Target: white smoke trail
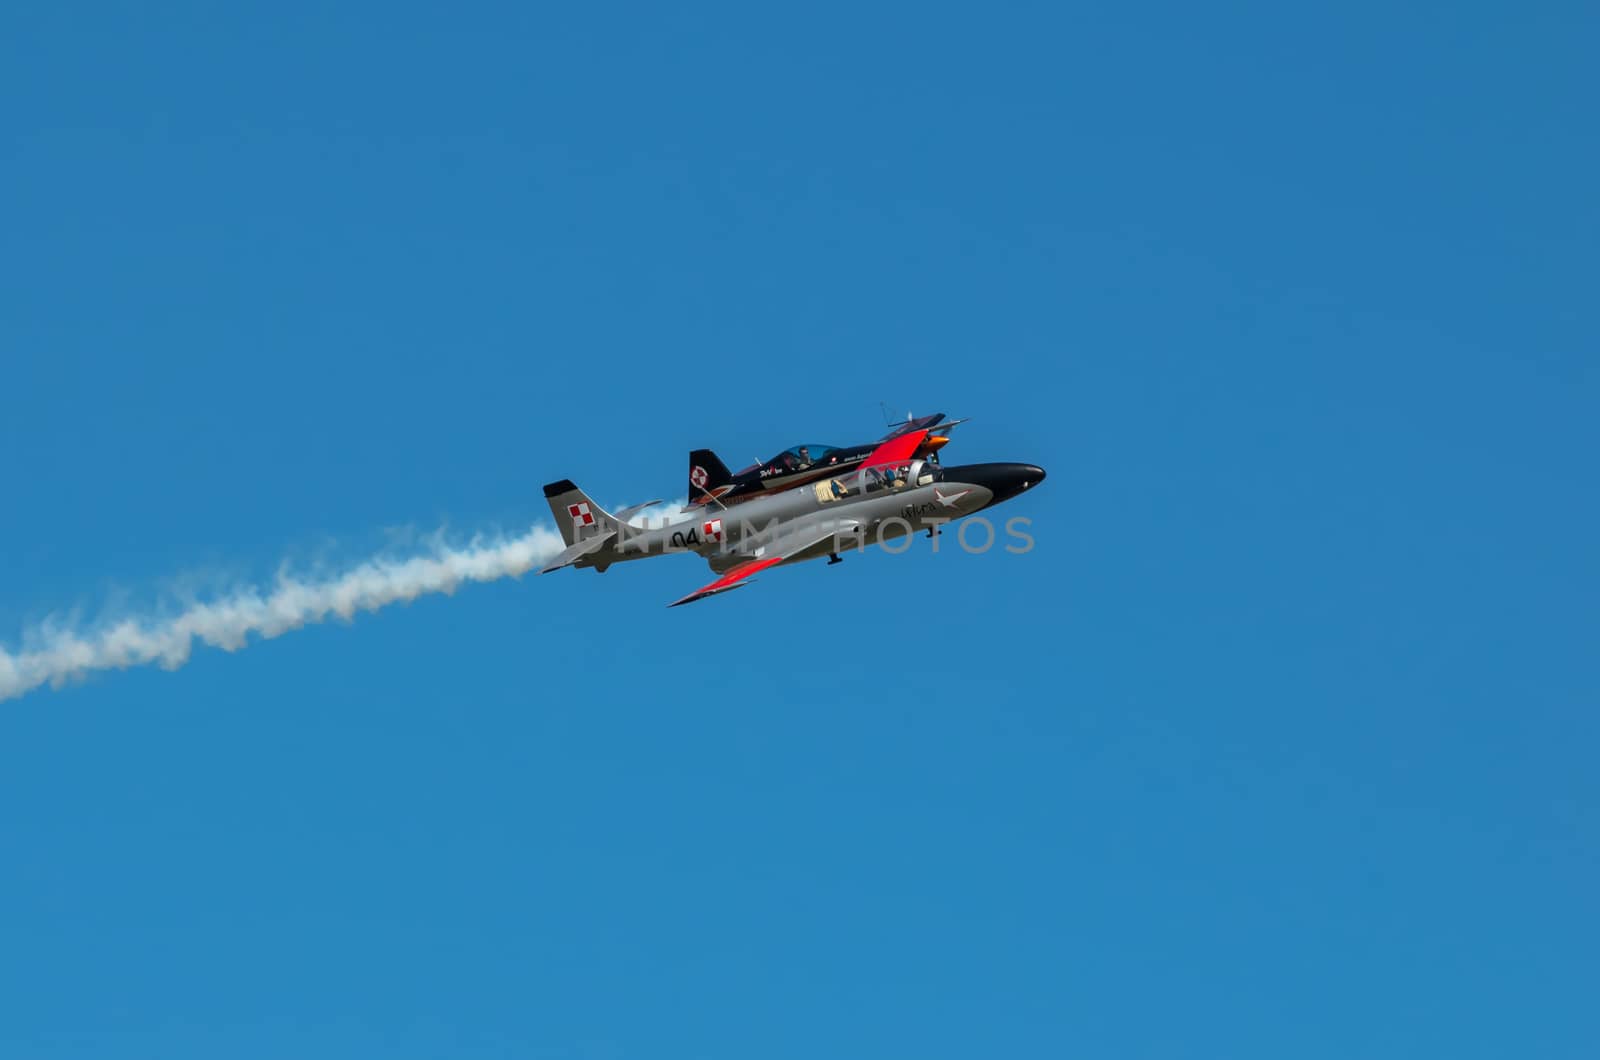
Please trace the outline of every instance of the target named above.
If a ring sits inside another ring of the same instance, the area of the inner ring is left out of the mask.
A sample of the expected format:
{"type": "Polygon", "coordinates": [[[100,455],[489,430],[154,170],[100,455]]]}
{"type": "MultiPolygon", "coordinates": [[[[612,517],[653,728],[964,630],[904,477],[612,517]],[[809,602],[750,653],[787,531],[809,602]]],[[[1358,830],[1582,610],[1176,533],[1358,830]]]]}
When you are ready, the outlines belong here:
{"type": "Polygon", "coordinates": [[[244,647],[252,634],[265,639],[336,616],[343,619],[432,593],[450,593],[463,582],[491,582],[508,576],[519,577],[562,550],[563,540],[552,528],[536,527],[519,537],[491,542],[475,539],[464,547],[452,548],[437,539],[430,552],[404,559],[375,558],[332,577],[307,580],[282,572],[270,590],[244,589],[211,602],[193,603],[174,616],[160,619],[124,619],[89,632],[44,627],[26,637],[23,649],[14,653],[0,646],[0,701],[20,696],[47,684],[55,686],[89,673],[152,664],[174,670],[187,662],[196,641],[231,651],[244,647]]]}

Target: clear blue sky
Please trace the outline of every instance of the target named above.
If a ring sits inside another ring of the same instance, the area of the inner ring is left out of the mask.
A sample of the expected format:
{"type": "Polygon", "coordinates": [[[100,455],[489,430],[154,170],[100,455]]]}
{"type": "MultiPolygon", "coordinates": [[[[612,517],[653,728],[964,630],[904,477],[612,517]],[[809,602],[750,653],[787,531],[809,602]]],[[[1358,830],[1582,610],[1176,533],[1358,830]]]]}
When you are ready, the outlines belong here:
{"type": "Polygon", "coordinates": [[[1596,18],[1592,5],[1340,6],[1333,12],[1152,3],[1088,8],[813,5],[804,8],[341,4],[335,13],[209,5],[15,5],[0,20],[0,454],[0,641],[11,646],[45,614],[154,607],[176,588],[269,577],[278,563],[359,559],[399,528],[519,528],[547,517],[540,484],[570,476],[607,504],[681,495],[687,448],[710,444],[734,463],[800,441],[859,442],[880,430],[878,404],[969,416],[948,457],[1039,462],[1051,479],[1005,512],[1034,519],[1031,555],[908,552],[769,572],[750,590],[669,612],[708,572],[690,557],[479,586],[162,670],[120,672],[0,705],[0,1055],[35,1058],[392,1057],[1592,1057],[1600,1053],[1597,599],[1596,18]]]}

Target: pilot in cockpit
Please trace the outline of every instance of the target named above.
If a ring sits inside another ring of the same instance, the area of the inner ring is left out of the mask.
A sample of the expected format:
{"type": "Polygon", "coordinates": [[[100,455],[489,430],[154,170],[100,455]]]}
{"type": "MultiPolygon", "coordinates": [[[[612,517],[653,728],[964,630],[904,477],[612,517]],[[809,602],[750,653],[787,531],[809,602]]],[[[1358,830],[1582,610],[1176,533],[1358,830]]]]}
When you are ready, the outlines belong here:
{"type": "Polygon", "coordinates": [[[799,466],[803,469],[811,466],[812,461],[809,452],[808,446],[802,445],[799,449],[799,466]]]}

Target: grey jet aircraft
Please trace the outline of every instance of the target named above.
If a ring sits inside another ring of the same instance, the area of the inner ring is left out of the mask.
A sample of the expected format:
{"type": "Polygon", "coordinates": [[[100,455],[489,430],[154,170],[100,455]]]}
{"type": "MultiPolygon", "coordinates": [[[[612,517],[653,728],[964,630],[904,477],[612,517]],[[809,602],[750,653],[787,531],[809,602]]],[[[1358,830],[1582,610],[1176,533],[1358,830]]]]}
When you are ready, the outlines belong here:
{"type": "Polygon", "coordinates": [[[612,516],[567,479],[546,485],[543,490],[567,546],[540,574],[570,566],[605,571],[611,564],[677,552],[692,552],[706,559],[717,579],[667,606],[677,606],[745,586],[753,574],[772,567],[826,556],[838,563],[840,551],[895,539],[925,529],[932,535],[942,525],[1013,498],[1044,480],[1044,469],[1025,463],[989,463],[943,467],[914,457],[928,432],[916,430],[890,438],[854,471],[749,500],[730,510],[704,511],[697,518],[654,528],[635,527],[624,520],[647,505],[635,505],[612,516]]]}

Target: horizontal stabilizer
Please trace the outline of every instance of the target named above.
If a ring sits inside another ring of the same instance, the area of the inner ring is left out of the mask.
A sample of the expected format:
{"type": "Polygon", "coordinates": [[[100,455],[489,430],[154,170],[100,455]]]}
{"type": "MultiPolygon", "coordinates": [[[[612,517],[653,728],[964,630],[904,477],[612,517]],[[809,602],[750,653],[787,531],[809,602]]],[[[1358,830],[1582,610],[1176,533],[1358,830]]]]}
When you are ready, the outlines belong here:
{"type": "Polygon", "coordinates": [[[664,503],[662,499],[657,499],[626,507],[614,513],[613,518],[619,521],[625,521],[633,515],[648,508],[664,503]]]}
{"type": "Polygon", "coordinates": [[[545,574],[572,564],[583,557],[599,550],[616,536],[616,531],[598,534],[579,541],[565,548],[551,563],[540,570],[539,574],[545,574]]]}

